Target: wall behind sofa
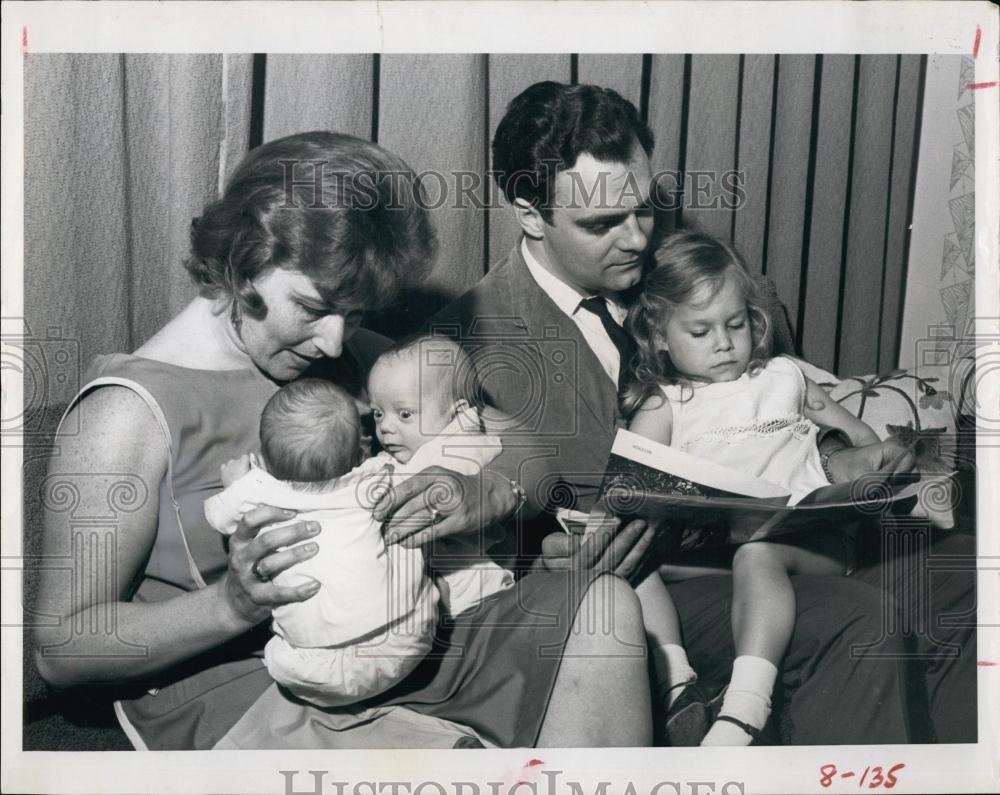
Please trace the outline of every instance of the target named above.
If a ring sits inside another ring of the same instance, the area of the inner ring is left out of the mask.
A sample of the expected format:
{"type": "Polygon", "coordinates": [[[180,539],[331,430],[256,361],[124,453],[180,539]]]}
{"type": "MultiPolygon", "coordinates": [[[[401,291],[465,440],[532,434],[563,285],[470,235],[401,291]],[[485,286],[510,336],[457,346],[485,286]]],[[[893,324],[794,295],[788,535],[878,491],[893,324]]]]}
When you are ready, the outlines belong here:
{"type": "MultiPolygon", "coordinates": [[[[675,218],[735,240],[753,266],[777,283],[803,353],[816,364],[845,374],[885,369],[896,365],[925,58],[908,55],[271,55],[27,54],[25,62],[25,307],[31,334],[68,339],[83,365],[96,354],[136,348],[193,296],[182,267],[190,220],[214,196],[244,152],[264,141],[297,131],[327,127],[373,138],[403,156],[416,171],[486,173],[490,138],[507,102],[530,83],[542,79],[589,82],[613,87],[638,105],[655,133],[654,171],[674,172],[687,190],[675,218]],[[692,208],[694,172],[741,172],[745,199],[738,208],[692,208]]],[[[433,212],[442,245],[432,277],[401,311],[371,321],[382,330],[407,330],[478,279],[517,239],[513,221],[502,206],[455,208],[448,203],[433,212]]],[[[78,381],[71,377],[45,386],[50,403],[68,401],[78,381]]]]}

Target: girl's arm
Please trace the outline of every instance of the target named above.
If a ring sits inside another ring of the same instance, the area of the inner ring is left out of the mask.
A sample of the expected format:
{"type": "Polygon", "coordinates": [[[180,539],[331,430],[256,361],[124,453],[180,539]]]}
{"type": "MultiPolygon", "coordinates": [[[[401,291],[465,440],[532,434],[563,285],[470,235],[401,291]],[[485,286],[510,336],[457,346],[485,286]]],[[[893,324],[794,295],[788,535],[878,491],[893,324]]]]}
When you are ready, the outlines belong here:
{"type": "Polygon", "coordinates": [[[270,576],[315,552],[272,553],[280,546],[309,537],[305,525],[281,528],[254,538],[262,525],[290,515],[269,507],[249,513],[230,541],[229,569],[222,579],[207,587],[157,603],[128,602],[145,566],[157,532],[160,482],[167,476],[168,449],[160,428],[142,399],[126,387],[104,387],[89,395],[73,408],[65,427],[79,427],[79,434],[58,434],[46,484],[43,531],[43,562],[40,573],[37,612],[44,617],[34,629],[36,666],[44,679],[56,687],[140,680],[238,636],[269,616],[271,605],[305,598],[300,589],[283,589],[255,577],[250,568],[258,561],[270,576]],[[137,504],[114,510],[114,502],[124,486],[132,485],[138,493],[137,504]],[[101,517],[115,513],[115,520],[93,527],[75,525],[74,517],[101,517]]]}
{"type": "Polygon", "coordinates": [[[666,445],[670,444],[672,436],[672,411],[669,401],[661,395],[653,395],[645,400],[636,411],[629,424],[629,430],[652,440],[666,445]]]}
{"type": "Polygon", "coordinates": [[[831,398],[825,391],[809,378],[805,378],[806,392],[804,415],[818,425],[836,428],[846,433],[855,447],[859,447],[879,442],[878,436],[869,426],[831,398]]]}

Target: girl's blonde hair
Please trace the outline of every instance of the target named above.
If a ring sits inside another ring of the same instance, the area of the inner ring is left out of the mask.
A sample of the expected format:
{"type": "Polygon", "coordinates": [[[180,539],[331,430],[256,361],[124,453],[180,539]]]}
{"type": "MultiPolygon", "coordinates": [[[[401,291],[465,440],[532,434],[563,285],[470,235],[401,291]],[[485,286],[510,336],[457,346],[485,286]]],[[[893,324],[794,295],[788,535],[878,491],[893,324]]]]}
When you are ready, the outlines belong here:
{"type": "Polygon", "coordinates": [[[714,296],[723,285],[727,276],[735,277],[745,297],[751,330],[752,350],[748,371],[752,376],[759,372],[771,353],[771,321],[757,287],[740,254],[724,241],[702,233],[685,231],[673,234],[664,239],[654,252],[654,267],[645,274],[638,298],[629,310],[626,327],[636,341],[638,352],[633,359],[629,382],[622,395],[621,404],[623,416],[627,419],[649,398],[660,393],[659,386],[686,382],[672,363],[668,352],[658,350],[656,343],[657,333],[664,327],[671,308],[688,302],[704,284],[708,284],[714,296]]]}

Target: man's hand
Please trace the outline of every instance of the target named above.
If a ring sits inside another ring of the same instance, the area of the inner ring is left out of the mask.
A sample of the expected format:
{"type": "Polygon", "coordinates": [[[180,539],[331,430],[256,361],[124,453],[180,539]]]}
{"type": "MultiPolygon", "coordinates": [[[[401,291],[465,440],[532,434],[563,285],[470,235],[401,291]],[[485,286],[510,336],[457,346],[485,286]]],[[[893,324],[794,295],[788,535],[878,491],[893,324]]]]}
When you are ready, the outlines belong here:
{"type": "Polygon", "coordinates": [[[583,534],[551,533],[542,540],[541,564],[547,569],[554,570],[573,568],[593,569],[629,577],[638,570],[649,550],[655,535],[655,528],[642,519],[633,520],[619,530],[620,520],[605,513],[604,520],[588,522],[588,531],[583,534]]]}
{"type": "Polygon", "coordinates": [[[884,472],[894,475],[902,475],[912,472],[916,465],[916,459],[909,447],[895,438],[860,447],[848,447],[831,452],[828,457],[829,471],[835,483],[845,483],[875,472],[884,472]]]}
{"type": "Polygon", "coordinates": [[[384,534],[387,543],[398,543],[407,548],[421,546],[434,539],[458,533],[479,533],[511,515],[518,506],[517,498],[507,481],[494,473],[485,470],[474,476],[462,475],[442,467],[432,465],[387,492],[374,507],[373,514],[376,521],[385,522],[384,534]]]}

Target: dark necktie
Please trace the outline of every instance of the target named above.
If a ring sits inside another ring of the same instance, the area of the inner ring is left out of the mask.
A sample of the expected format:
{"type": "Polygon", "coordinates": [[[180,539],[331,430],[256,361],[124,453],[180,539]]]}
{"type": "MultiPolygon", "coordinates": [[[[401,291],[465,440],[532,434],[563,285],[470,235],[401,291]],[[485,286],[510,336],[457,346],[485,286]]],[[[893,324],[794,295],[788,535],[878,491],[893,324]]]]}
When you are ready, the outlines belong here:
{"type": "Polygon", "coordinates": [[[593,296],[580,302],[580,307],[598,316],[606,332],[620,354],[618,389],[624,386],[626,380],[630,362],[636,350],[635,342],[631,337],[612,317],[607,307],[606,300],[600,296],[593,296]]]}

